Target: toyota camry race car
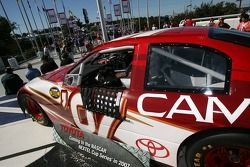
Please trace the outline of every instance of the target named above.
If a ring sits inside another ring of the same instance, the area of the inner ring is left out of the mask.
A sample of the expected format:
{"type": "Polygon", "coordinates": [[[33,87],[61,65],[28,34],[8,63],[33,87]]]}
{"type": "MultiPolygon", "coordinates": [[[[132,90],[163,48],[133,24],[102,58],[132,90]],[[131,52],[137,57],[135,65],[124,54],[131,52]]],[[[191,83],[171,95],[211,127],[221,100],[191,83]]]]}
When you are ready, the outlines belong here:
{"type": "Polygon", "coordinates": [[[250,161],[250,71],[250,34],[226,29],[203,27],[183,27],[145,32],[119,38],[98,46],[78,62],[59,69],[35,79],[25,85],[18,93],[18,99],[20,106],[24,112],[28,112],[34,120],[43,125],[54,125],[58,141],[78,151],[100,159],[108,166],[136,167],[141,166],[149,166],[151,162],[170,166],[191,167],[195,166],[204,167],[250,167],[250,161]]]}

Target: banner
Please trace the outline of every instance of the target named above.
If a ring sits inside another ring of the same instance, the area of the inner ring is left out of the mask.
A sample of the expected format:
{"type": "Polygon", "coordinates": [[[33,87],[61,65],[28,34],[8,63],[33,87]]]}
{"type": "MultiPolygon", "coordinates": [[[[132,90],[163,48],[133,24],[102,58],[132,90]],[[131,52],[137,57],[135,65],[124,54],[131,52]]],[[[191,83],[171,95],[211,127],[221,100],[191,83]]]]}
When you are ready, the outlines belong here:
{"type": "Polygon", "coordinates": [[[83,7],[83,12],[85,23],[88,24],[89,22],[88,14],[86,9],[84,8],[83,7]]]}
{"type": "Polygon", "coordinates": [[[58,13],[58,16],[60,24],[63,25],[67,24],[67,20],[66,16],[64,12],[60,12],[62,13],[58,13]]]}
{"type": "Polygon", "coordinates": [[[122,3],[123,13],[130,13],[130,5],[129,0],[122,0],[122,3]]]}
{"type": "Polygon", "coordinates": [[[107,20],[105,21],[109,22],[112,22],[112,15],[111,14],[107,14],[107,20]]]}
{"type": "Polygon", "coordinates": [[[120,4],[116,4],[115,6],[114,4],[114,10],[115,16],[121,16],[121,8],[120,4]]]}
{"type": "Polygon", "coordinates": [[[46,9],[47,14],[49,22],[49,24],[56,23],[57,23],[57,19],[56,14],[54,9],[46,9]]]}

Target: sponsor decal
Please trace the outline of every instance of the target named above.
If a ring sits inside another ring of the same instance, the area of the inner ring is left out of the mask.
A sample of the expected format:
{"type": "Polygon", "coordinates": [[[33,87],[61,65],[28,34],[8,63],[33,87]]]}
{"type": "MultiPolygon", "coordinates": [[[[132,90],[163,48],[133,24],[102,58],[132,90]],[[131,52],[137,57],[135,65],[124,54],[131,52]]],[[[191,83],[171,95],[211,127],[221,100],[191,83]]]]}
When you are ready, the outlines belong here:
{"type": "Polygon", "coordinates": [[[237,120],[250,104],[250,98],[244,98],[240,105],[237,107],[235,111],[229,111],[229,109],[216,97],[208,97],[208,99],[206,109],[206,114],[204,119],[201,113],[198,109],[191,97],[187,95],[180,95],[180,96],[176,101],[170,110],[171,111],[153,112],[149,111],[145,111],[143,107],[144,101],[147,98],[158,98],[163,99],[166,101],[166,105],[167,105],[167,101],[168,99],[166,95],[167,94],[156,94],[146,93],[141,95],[138,99],[137,104],[138,111],[143,115],[158,117],[165,117],[171,119],[173,118],[173,115],[177,114],[192,115],[195,117],[197,122],[212,123],[214,123],[214,115],[217,113],[223,114],[230,124],[232,124],[237,120]],[[187,103],[190,109],[179,109],[179,107],[183,102],[187,103]],[[214,108],[217,106],[219,110],[218,111],[214,108]]]}
{"type": "Polygon", "coordinates": [[[57,99],[58,98],[59,98],[61,94],[59,89],[56,87],[52,87],[51,89],[50,87],[49,93],[52,97],[57,99]]]}
{"type": "Polygon", "coordinates": [[[84,135],[83,131],[80,130],[76,128],[67,126],[62,124],[60,124],[61,130],[62,132],[67,133],[73,136],[78,137],[83,137],[84,135]]]}
{"type": "Polygon", "coordinates": [[[136,140],[136,143],[137,147],[144,150],[148,150],[148,151],[152,157],[159,158],[165,158],[169,156],[170,154],[169,155],[169,150],[161,144],[160,143],[150,139],[142,138],[144,139],[140,139],[136,140]]]}

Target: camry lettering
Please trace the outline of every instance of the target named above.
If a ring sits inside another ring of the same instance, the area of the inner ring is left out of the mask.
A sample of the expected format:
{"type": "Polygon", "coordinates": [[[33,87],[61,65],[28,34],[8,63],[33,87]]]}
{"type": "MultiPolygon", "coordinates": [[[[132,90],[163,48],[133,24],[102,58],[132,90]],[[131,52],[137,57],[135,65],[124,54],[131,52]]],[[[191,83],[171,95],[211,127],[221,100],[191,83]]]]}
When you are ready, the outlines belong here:
{"type": "Polygon", "coordinates": [[[155,94],[145,93],[147,94],[142,94],[139,98],[137,103],[137,107],[140,113],[144,115],[150,116],[163,117],[165,114],[165,112],[159,113],[152,112],[146,111],[143,109],[143,105],[142,105],[145,98],[159,98],[166,99],[167,101],[167,96],[164,94],[155,94]]]}
{"type": "Polygon", "coordinates": [[[232,125],[237,119],[245,110],[249,105],[250,103],[250,99],[248,98],[244,98],[243,102],[239,105],[237,109],[231,114],[231,113],[220,100],[216,97],[209,97],[209,98],[207,106],[206,116],[205,121],[209,122],[213,122],[213,113],[221,113],[225,115],[225,116],[232,125]],[[214,104],[216,104],[220,110],[221,111],[214,111],[214,104]]]}
{"type": "Polygon", "coordinates": [[[193,115],[196,119],[197,122],[201,122],[212,123],[214,122],[213,117],[214,119],[214,113],[216,113],[223,114],[232,125],[246,109],[250,104],[250,100],[249,98],[245,98],[242,102],[237,108],[234,112],[230,112],[224,104],[216,97],[208,97],[208,99],[205,118],[203,118],[200,112],[193,101],[191,97],[186,95],[181,95],[176,101],[168,113],[166,112],[168,111],[159,112],[161,113],[157,112],[145,111],[143,108],[144,99],[149,98],[161,98],[166,100],[168,99],[166,95],[164,94],[156,94],[146,93],[141,95],[138,99],[137,104],[138,111],[143,115],[159,117],[163,117],[164,116],[167,118],[172,119],[174,114],[178,114],[193,115]],[[179,109],[179,106],[184,102],[188,103],[189,109],[185,109],[179,109]],[[214,108],[215,104],[219,109],[217,112],[214,108]]]}
{"type": "Polygon", "coordinates": [[[204,120],[199,111],[192,100],[190,96],[187,96],[181,95],[177,101],[175,103],[171,109],[167,116],[167,118],[172,118],[173,114],[177,113],[182,114],[194,115],[196,119],[197,122],[203,122],[204,120]],[[190,108],[190,110],[182,110],[178,109],[179,105],[184,101],[186,101],[190,108]]]}

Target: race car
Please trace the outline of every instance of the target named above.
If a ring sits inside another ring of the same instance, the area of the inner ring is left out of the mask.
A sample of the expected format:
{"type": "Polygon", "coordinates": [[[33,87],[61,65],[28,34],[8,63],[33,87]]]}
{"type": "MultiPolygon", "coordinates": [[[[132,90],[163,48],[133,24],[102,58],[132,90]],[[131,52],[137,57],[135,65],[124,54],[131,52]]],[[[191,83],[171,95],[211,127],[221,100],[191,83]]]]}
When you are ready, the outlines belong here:
{"type": "Polygon", "coordinates": [[[34,120],[43,125],[49,126],[53,125],[60,141],[69,147],[102,160],[108,166],[152,166],[152,162],[158,165],[186,167],[213,167],[217,166],[224,167],[250,167],[250,126],[249,122],[250,114],[250,54],[250,34],[234,30],[206,27],[181,27],[144,32],[118,38],[100,45],[77,62],[61,68],[35,79],[23,86],[18,93],[18,101],[22,111],[29,113],[34,120]]]}

